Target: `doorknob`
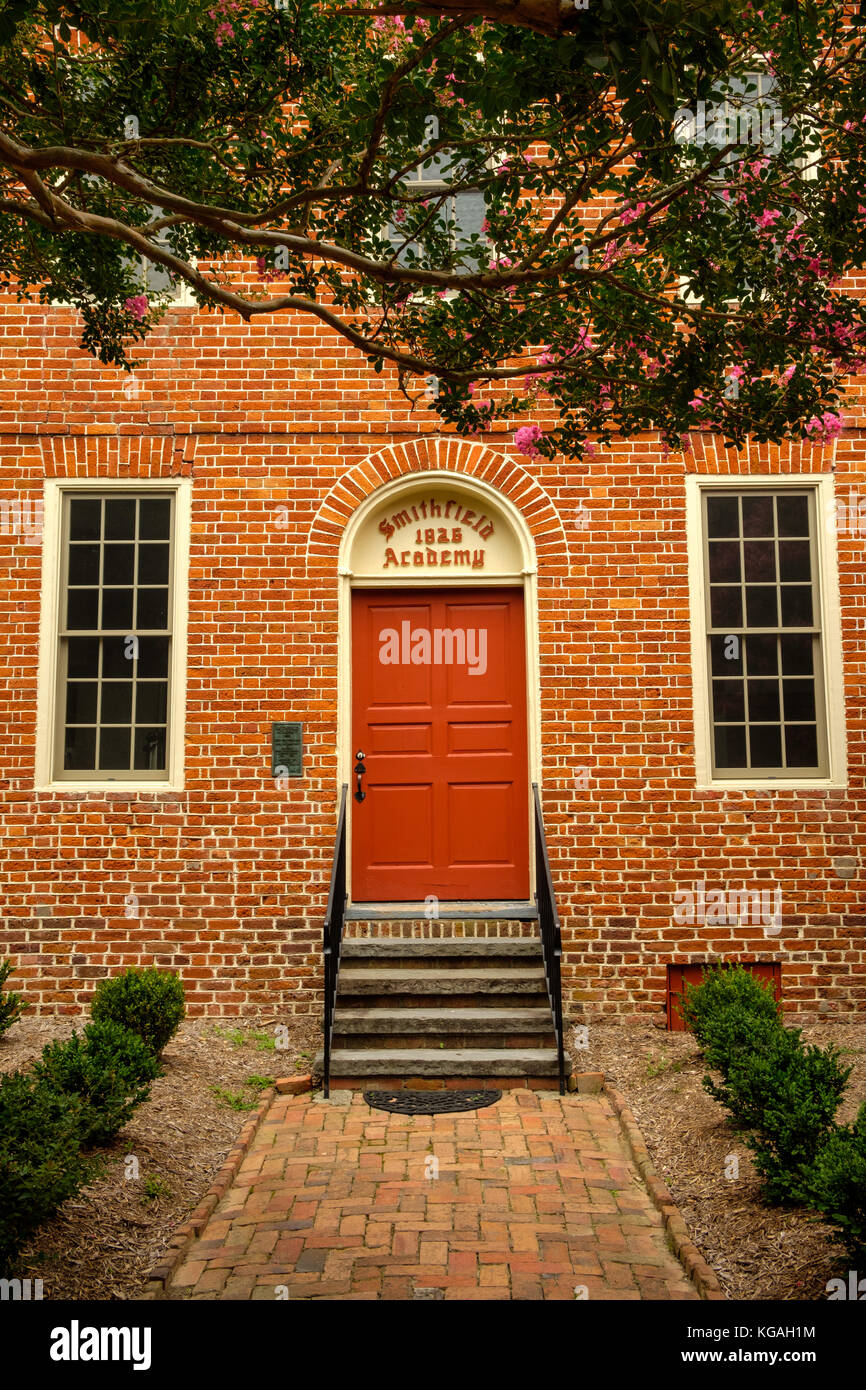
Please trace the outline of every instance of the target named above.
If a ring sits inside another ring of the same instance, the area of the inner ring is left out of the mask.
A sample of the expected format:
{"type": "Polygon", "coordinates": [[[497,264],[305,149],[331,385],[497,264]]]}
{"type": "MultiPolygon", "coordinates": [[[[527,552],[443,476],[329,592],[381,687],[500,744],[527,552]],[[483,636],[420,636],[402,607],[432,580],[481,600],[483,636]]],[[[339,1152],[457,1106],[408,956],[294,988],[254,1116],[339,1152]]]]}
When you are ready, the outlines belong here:
{"type": "Polygon", "coordinates": [[[365,755],[363,751],[358,751],[356,754],[357,761],[354,770],[356,778],[356,790],[354,796],[356,801],[360,803],[365,799],[366,794],[362,789],[362,778],[366,770],[364,761],[365,755]]]}

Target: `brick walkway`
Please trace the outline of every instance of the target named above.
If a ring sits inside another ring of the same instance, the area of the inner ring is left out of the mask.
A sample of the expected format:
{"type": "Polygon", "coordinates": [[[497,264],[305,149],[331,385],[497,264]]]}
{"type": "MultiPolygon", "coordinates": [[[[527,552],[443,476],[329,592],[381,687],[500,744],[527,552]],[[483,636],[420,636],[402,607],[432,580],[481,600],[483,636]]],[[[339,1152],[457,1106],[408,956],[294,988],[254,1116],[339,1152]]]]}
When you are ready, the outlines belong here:
{"type": "Polygon", "coordinates": [[[498,1105],[466,1114],[408,1117],[370,1110],[359,1093],[277,1098],[262,1123],[233,1184],[175,1276],[168,1297],[225,1299],[314,1299],[697,1299],[697,1292],[666,1245],[660,1219],[630,1159],[611,1105],[603,1095],[560,1096],[519,1090],[504,1093],[498,1105]]]}

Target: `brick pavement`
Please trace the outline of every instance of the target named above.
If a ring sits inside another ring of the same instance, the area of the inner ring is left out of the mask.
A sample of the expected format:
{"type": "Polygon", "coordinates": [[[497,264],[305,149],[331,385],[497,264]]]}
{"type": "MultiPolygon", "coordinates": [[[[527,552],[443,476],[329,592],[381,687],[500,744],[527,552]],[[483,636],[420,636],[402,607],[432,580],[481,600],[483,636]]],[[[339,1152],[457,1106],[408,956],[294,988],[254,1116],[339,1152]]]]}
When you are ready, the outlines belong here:
{"type": "Polygon", "coordinates": [[[520,1090],[505,1092],[499,1104],[478,1111],[440,1116],[399,1116],[369,1109],[358,1091],[275,1098],[230,1188],[175,1274],[167,1296],[200,1299],[568,1299],[697,1299],[698,1294],[666,1244],[661,1221],[631,1160],[609,1100],[601,1095],[566,1096],[520,1090]]]}

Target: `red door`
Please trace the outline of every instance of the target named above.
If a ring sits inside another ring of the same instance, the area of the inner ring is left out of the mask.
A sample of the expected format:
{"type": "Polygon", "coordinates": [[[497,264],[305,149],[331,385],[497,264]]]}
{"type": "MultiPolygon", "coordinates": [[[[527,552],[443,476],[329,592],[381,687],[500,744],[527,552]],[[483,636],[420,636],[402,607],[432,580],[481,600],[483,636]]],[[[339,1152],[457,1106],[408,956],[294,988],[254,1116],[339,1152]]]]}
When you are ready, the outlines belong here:
{"type": "MultiPolygon", "coordinates": [[[[353,687],[352,754],[365,753],[364,802],[352,804],[352,901],[422,901],[430,895],[446,901],[527,899],[529,895],[529,829],[524,617],[523,591],[517,589],[353,592],[352,651],[353,687]]],[[[353,773],[349,791],[357,790],[353,773]]]]}

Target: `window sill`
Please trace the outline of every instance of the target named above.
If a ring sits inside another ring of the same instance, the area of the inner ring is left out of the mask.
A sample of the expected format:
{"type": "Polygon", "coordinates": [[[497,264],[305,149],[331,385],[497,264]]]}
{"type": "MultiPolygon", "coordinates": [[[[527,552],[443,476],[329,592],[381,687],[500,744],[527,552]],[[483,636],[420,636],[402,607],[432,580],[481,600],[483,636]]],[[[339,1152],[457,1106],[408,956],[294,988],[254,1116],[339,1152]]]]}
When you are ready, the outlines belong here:
{"type": "Polygon", "coordinates": [[[805,779],[777,778],[746,781],[739,779],[718,779],[696,782],[695,789],[701,791],[730,791],[763,793],[776,790],[808,792],[835,790],[847,790],[848,782],[841,780],[821,777],[813,779],[805,779]]]}
{"type": "Polygon", "coordinates": [[[69,793],[91,793],[102,796],[109,793],[118,793],[124,795],[157,794],[178,793],[184,791],[183,784],[161,780],[145,781],[101,781],[97,780],[87,781],[60,780],[34,785],[34,791],[42,793],[60,794],[69,793]]]}

